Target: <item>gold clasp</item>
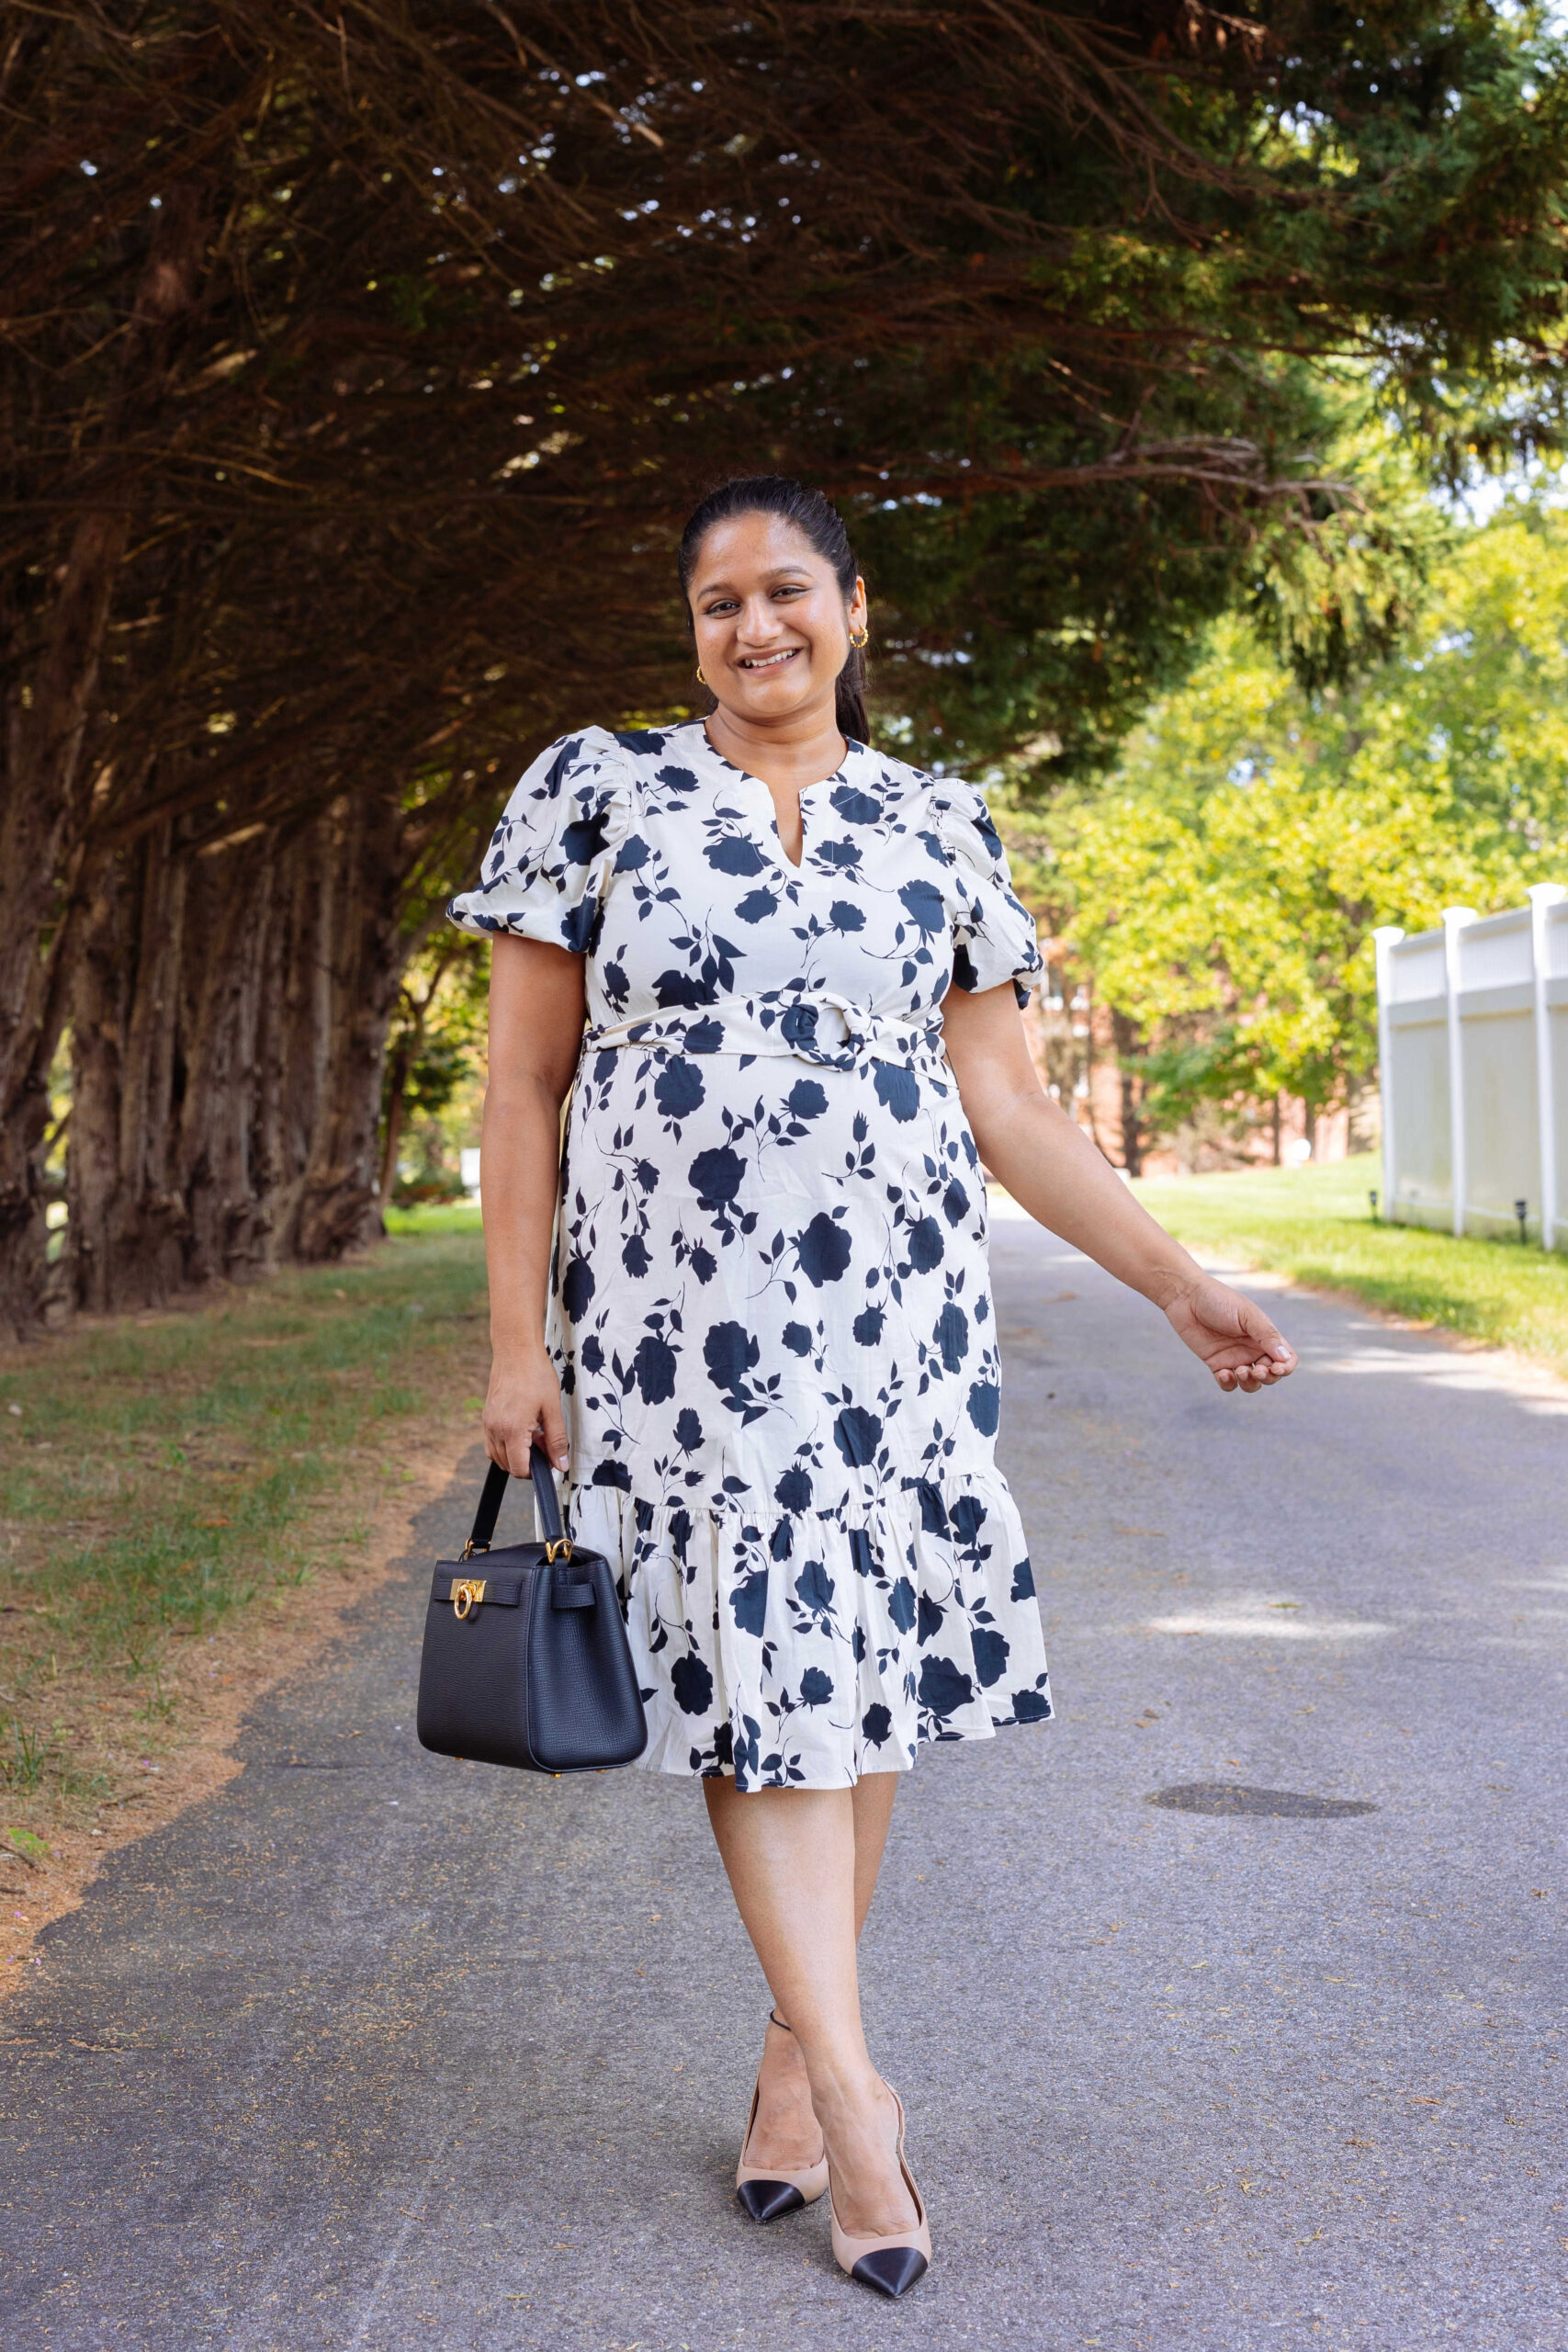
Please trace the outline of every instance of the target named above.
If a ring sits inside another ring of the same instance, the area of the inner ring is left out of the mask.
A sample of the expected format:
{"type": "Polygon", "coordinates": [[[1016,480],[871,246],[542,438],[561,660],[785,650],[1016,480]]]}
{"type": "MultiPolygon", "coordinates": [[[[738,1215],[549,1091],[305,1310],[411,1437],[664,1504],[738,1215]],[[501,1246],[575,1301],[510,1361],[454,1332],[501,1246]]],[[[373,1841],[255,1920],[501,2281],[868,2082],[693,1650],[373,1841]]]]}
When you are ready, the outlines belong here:
{"type": "Polygon", "coordinates": [[[552,1542],[547,1542],[545,1546],[546,1564],[553,1564],[558,1555],[570,1562],[572,1556],[572,1543],[570,1537],[564,1536],[552,1542]]]}
{"type": "Polygon", "coordinates": [[[467,1620],[474,1607],[483,1601],[486,1590],[486,1581],[482,1579],[454,1579],[451,1589],[451,1596],[456,1616],[460,1620],[467,1620]]]}

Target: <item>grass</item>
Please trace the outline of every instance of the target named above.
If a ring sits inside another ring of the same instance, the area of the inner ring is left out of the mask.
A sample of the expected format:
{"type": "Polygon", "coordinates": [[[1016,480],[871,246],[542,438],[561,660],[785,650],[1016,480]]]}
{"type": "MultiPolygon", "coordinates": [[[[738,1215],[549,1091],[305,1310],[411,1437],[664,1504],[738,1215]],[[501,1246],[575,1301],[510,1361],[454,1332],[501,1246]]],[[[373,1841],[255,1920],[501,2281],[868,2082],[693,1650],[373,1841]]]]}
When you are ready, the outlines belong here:
{"type": "Polygon", "coordinates": [[[1379,1160],[1367,1157],[1323,1166],[1145,1181],[1134,1188],[1152,1214],[1194,1252],[1284,1274],[1303,1284],[1345,1292],[1421,1323],[1442,1326],[1476,1341],[1517,1350],[1568,1375],[1568,1257],[1513,1242],[1464,1238],[1417,1227],[1372,1221],[1368,1191],[1382,1186],[1379,1160]]]}
{"type": "Polygon", "coordinates": [[[483,1228],[479,1201],[464,1199],[434,1204],[427,1204],[407,1209],[389,1207],[384,1216],[388,1230],[392,1235],[425,1237],[466,1234],[479,1236],[483,1228]]]}
{"type": "Polygon", "coordinates": [[[487,1294],[477,1212],[463,1205],[400,1216],[397,1235],[357,1262],[280,1277],[196,1307],[83,1325],[0,1357],[0,1786],[13,1800],[83,1800],[106,1790],[96,1710],[133,1691],[136,1720],[156,1728],[174,1712],[163,1680],[176,1648],[312,1577],[327,1559],[351,1557],[377,1490],[400,1485],[400,1450],[445,1421],[482,1380],[487,1294]]]}

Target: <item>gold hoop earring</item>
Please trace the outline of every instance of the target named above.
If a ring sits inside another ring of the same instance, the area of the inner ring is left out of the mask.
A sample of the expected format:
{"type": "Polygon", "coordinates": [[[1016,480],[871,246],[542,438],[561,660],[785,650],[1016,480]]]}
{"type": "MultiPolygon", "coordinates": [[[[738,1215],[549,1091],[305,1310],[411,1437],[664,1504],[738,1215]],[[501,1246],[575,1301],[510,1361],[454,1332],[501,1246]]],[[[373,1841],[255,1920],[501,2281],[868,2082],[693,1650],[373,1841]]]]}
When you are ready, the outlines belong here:
{"type": "Polygon", "coordinates": [[[705,678],[700,664],[696,668],[695,674],[696,682],[706,686],[708,683],[705,678]]]}
{"type": "Polygon", "coordinates": [[[851,646],[856,650],[863,650],[869,641],[869,628],[863,628],[857,634],[851,630],[849,639],[851,646]]]}

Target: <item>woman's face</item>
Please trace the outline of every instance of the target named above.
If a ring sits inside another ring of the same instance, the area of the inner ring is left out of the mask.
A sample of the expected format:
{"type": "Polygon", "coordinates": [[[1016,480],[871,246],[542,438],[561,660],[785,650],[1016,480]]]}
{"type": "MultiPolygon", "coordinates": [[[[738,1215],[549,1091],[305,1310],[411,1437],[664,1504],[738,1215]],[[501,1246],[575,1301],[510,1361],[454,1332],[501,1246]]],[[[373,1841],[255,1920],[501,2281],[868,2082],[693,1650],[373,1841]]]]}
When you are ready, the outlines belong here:
{"type": "Polygon", "coordinates": [[[690,589],[698,661],[705,680],[725,710],[739,719],[765,723],[804,714],[814,702],[825,703],[830,715],[834,684],[849,653],[849,630],[863,628],[866,610],[863,582],[858,580],[848,608],[833,571],[799,530],[777,515],[751,513],[711,526],[701,543],[690,589]]]}

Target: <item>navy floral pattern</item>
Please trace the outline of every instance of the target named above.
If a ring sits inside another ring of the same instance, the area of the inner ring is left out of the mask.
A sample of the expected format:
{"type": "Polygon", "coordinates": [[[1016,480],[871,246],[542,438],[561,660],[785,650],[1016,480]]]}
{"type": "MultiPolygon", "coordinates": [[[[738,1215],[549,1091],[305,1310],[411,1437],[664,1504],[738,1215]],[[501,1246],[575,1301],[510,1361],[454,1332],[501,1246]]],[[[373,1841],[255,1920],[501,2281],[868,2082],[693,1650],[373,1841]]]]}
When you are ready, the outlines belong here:
{"type": "Polygon", "coordinates": [[[841,770],[804,792],[801,865],[785,858],[768,787],[723,759],[697,723],[621,735],[592,728],[551,745],[513,792],[473,888],[447,910],[463,929],[547,940],[585,956],[589,1022],[568,1116],[547,1339],[561,1380],[570,1449],[565,1510],[573,1536],[615,1561],[649,1720],[649,1766],[683,1774],[733,1773],[738,1786],[845,1787],[865,1771],[908,1769],[922,1740],[977,1737],[1051,1714],[1041,1626],[1022,1525],[994,1457],[1000,1395],[981,1168],[941,1040],[944,993],[1012,984],[1021,1003],[1043,968],[1032,921],[1012,892],[1005,853],[979,792],[851,742],[841,770]]]}

